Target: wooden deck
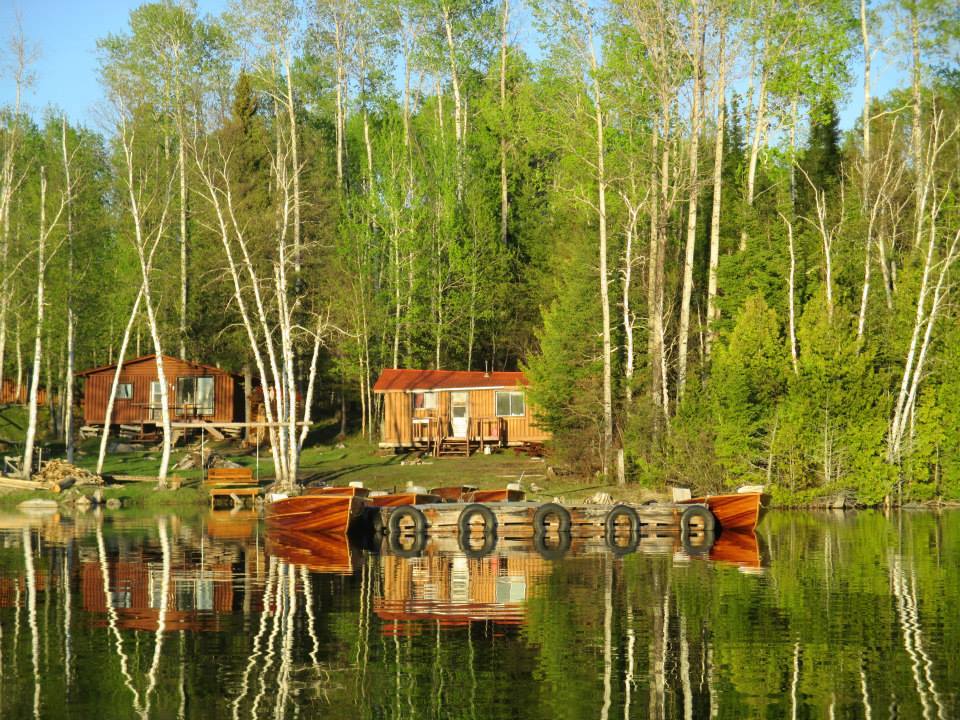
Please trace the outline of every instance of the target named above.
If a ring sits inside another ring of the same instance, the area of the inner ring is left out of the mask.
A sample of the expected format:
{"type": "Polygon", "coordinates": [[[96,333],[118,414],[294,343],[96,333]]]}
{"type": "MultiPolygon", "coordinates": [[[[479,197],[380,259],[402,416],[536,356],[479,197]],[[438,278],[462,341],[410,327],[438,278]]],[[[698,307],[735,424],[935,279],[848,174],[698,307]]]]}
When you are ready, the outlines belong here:
{"type": "MultiPolygon", "coordinates": [[[[518,539],[531,538],[535,535],[534,518],[542,504],[530,502],[494,502],[481,504],[493,512],[496,520],[496,535],[502,539],[518,539]]],[[[641,526],[639,531],[640,537],[661,536],[676,537],[680,535],[681,515],[692,506],[673,503],[659,503],[647,505],[628,505],[637,513],[641,526]]],[[[593,537],[605,534],[607,517],[616,505],[597,505],[582,504],[565,506],[569,512],[571,521],[569,532],[572,537],[593,537]]],[[[426,520],[426,534],[458,536],[460,515],[470,503],[433,503],[414,506],[423,513],[426,520]]],[[[389,527],[390,515],[398,508],[390,506],[379,508],[384,527],[389,527]]],[[[413,534],[415,530],[412,525],[400,524],[400,534],[413,534]]],[[[476,517],[471,526],[478,533],[483,532],[482,520],[476,517]]],[[[546,530],[556,532],[558,528],[555,519],[549,519],[546,530]]]]}

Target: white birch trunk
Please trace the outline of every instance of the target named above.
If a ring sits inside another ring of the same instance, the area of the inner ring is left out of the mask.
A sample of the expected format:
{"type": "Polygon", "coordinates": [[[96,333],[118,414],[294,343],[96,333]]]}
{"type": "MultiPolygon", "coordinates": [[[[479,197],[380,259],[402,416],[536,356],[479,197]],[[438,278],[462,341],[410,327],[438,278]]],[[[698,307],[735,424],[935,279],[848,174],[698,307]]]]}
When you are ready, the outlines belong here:
{"type": "Polygon", "coordinates": [[[628,198],[624,196],[623,200],[628,213],[628,219],[625,234],[622,299],[622,319],[625,343],[624,354],[625,397],[628,403],[632,402],[633,396],[633,382],[635,367],[635,350],[634,329],[635,321],[631,303],[631,297],[634,259],[633,243],[637,233],[638,219],[640,207],[630,203],[628,198]]]}
{"type": "MultiPolygon", "coordinates": [[[[757,166],[761,147],[761,142],[765,132],[767,109],[767,91],[768,71],[765,65],[762,72],[758,90],[759,95],[755,120],[753,124],[753,134],[750,151],[748,167],[746,202],[749,209],[753,210],[757,166]]],[[[740,251],[745,251],[747,244],[747,231],[743,228],[740,239],[740,251]]]]}
{"type": "Polygon", "coordinates": [[[605,476],[609,474],[613,439],[612,364],[612,350],[607,247],[607,229],[605,152],[606,152],[601,90],[597,75],[598,69],[592,25],[588,25],[587,30],[588,45],[587,49],[592,75],[592,87],[594,110],[596,151],[597,155],[596,164],[600,290],[602,321],[603,347],[603,440],[602,471],[605,476]]]}
{"type": "MultiPolygon", "coordinates": [[[[275,406],[270,395],[270,379],[261,346],[266,344],[271,350],[271,369],[275,371],[276,367],[272,357],[272,343],[268,334],[261,344],[244,294],[241,276],[242,271],[234,256],[231,238],[235,236],[247,260],[246,248],[242,238],[242,230],[233,214],[230,181],[225,161],[223,174],[226,188],[222,191],[218,188],[199,155],[196,162],[207,191],[207,198],[216,215],[219,234],[232,283],[234,296],[261,381],[264,400],[264,410],[268,426],[272,457],[276,471],[285,480],[284,463],[280,449],[279,436],[276,424],[275,406]]],[[[252,289],[255,296],[257,311],[262,313],[262,304],[259,300],[259,285],[254,275],[252,289]]]]}
{"type": "Polygon", "coordinates": [[[295,111],[295,101],[292,84],[292,66],[289,48],[284,47],[284,67],[287,93],[285,101],[289,125],[289,150],[291,158],[291,169],[293,189],[293,241],[294,263],[295,272],[299,274],[301,267],[301,209],[300,182],[301,168],[299,160],[298,141],[298,135],[295,111]]]}
{"type": "Polygon", "coordinates": [[[923,228],[926,195],[922,170],[923,166],[923,147],[921,123],[922,117],[922,102],[921,85],[922,81],[918,8],[915,3],[910,3],[911,70],[912,117],[911,140],[911,152],[915,174],[915,186],[914,190],[915,204],[915,248],[920,246],[923,228]]]}
{"type": "Polygon", "coordinates": [[[37,431],[38,397],[42,349],[42,332],[44,319],[45,287],[45,250],[47,235],[45,206],[47,185],[45,168],[40,166],[40,213],[37,252],[37,280],[36,301],[37,305],[33,363],[28,401],[28,423],[25,435],[22,474],[25,479],[29,479],[32,473],[34,445],[37,431]]]}
{"type": "MultiPolygon", "coordinates": [[[[312,405],[315,387],[316,371],[319,354],[319,350],[322,343],[323,331],[323,322],[322,318],[318,318],[315,334],[310,366],[309,377],[306,395],[304,399],[303,424],[298,442],[298,449],[302,451],[303,446],[309,431],[309,427],[311,420],[312,405]]],[[[364,389],[361,383],[361,397],[364,397],[364,389]]],[[[361,371],[363,365],[361,360],[361,371]]]]}
{"type": "Polygon", "coordinates": [[[168,486],[166,478],[168,472],[172,443],[172,432],[168,385],[166,379],[163,362],[163,351],[158,322],[151,295],[150,278],[154,254],[165,232],[170,201],[169,192],[164,193],[163,204],[156,227],[152,230],[153,238],[152,243],[148,250],[149,239],[144,229],[143,218],[136,188],[132,137],[129,135],[125,116],[121,107],[121,138],[125,160],[128,190],[128,199],[134,231],[134,242],[141,272],[143,300],[147,311],[148,325],[153,342],[158,381],[160,385],[161,397],[161,417],[163,432],[163,439],[160,466],[158,472],[158,487],[164,489],[168,486]]]}
{"type": "Polygon", "coordinates": [[[861,204],[864,209],[870,208],[870,213],[865,240],[864,257],[864,272],[857,328],[857,339],[862,340],[865,330],[869,293],[872,261],[871,257],[873,221],[873,214],[870,197],[870,184],[872,175],[870,121],[871,114],[870,109],[871,100],[870,77],[872,55],[867,20],[866,0],[860,0],[859,7],[864,68],[863,85],[862,138],[863,146],[862,150],[861,197],[861,204]]]}
{"type": "Polygon", "coordinates": [[[722,186],[722,178],[725,126],[726,119],[725,112],[726,68],[724,25],[720,28],[718,59],[719,64],[716,90],[717,108],[716,134],[714,147],[713,192],[711,215],[710,247],[708,265],[707,316],[707,332],[705,348],[705,357],[709,359],[712,346],[716,339],[716,324],[719,319],[719,309],[717,305],[722,186]]]}
{"type": "Polygon", "coordinates": [[[456,147],[456,169],[457,197],[462,200],[463,188],[463,174],[464,152],[466,129],[466,120],[461,93],[460,82],[456,57],[456,52],[448,6],[443,2],[442,7],[442,14],[450,67],[451,83],[454,99],[454,118],[456,147]]]}
{"type": "Polygon", "coordinates": [[[796,334],[795,285],[796,262],[794,240],[794,230],[792,222],[780,211],[780,216],[787,228],[789,254],[790,258],[790,265],[788,279],[788,331],[792,365],[794,374],[798,376],[798,356],[796,334]]]}
{"type": "MultiPolygon", "coordinates": [[[[66,315],[67,313],[67,352],[64,391],[64,409],[63,436],[65,444],[67,462],[72,463],[74,458],[73,407],[75,352],[75,316],[72,304],[74,275],[73,226],[72,209],[72,187],[69,156],[67,151],[66,118],[62,119],[62,152],[66,191],[65,195],[66,209],[66,241],[68,248],[68,285],[66,315]]],[[[2,357],[0,357],[0,365],[2,365],[2,357]]]]}
{"type": "Polygon", "coordinates": [[[133,305],[122,339],[119,351],[118,358],[104,417],[104,426],[99,447],[96,474],[102,474],[106,451],[117,391],[127,348],[143,295],[142,284],[133,305]]]}
{"type": "Polygon", "coordinates": [[[689,147],[689,176],[690,188],[688,205],[687,222],[678,346],[677,387],[677,400],[682,400],[685,391],[688,359],[688,346],[693,285],[693,267],[695,258],[698,200],[699,189],[698,162],[700,123],[701,84],[703,49],[700,30],[700,12],[698,0],[694,0],[691,10],[691,30],[692,40],[696,49],[691,54],[693,69],[693,84],[691,118],[691,135],[689,147]]]}
{"type": "Polygon", "coordinates": [[[500,149],[500,234],[501,244],[506,246],[508,233],[509,201],[507,178],[507,132],[506,83],[508,34],[510,11],[509,0],[503,0],[501,28],[500,59],[500,149]]]}

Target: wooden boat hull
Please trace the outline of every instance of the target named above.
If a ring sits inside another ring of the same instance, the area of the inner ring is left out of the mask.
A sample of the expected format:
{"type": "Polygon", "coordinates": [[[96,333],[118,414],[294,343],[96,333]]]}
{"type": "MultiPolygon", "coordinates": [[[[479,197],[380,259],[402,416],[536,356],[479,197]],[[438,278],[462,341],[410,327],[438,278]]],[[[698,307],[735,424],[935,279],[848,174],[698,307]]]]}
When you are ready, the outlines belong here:
{"type": "Polygon", "coordinates": [[[348,537],[337,534],[279,530],[271,530],[267,532],[266,549],[269,554],[291,564],[303,566],[313,572],[351,575],[354,570],[354,555],[348,537]]]}
{"type": "Polygon", "coordinates": [[[706,504],[714,515],[721,530],[754,531],[760,519],[763,497],[763,493],[757,492],[750,493],[737,493],[717,495],[710,495],[694,498],[686,502],[690,504],[695,503],[706,504]]]}
{"type": "Polygon", "coordinates": [[[398,493],[378,496],[370,498],[370,504],[376,507],[392,507],[409,505],[432,504],[442,502],[442,498],[436,495],[428,493],[398,493]]]}
{"type": "Polygon", "coordinates": [[[439,497],[444,502],[462,502],[465,495],[477,490],[476,486],[462,485],[431,488],[430,493],[439,497]]]}
{"type": "Polygon", "coordinates": [[[370,489],[347,486],[345,487],[330,487],[308,488],[304,491],[303,495],[345,496],[350,497],[367,497],[370,489]]]}
{"type": "Polygon", "coordinates": [[[280,530],[288,530],[346,535],[352,522],[359,517],[367,503],[365,499],[353,496],[325,495],[302,495],[273,502],[267,509],[266,520],[268,526],[280,530]]]}
{"type": "Polygon", "coordinates": [[[464,494],[463,502],[477,502],[481,503],[504,502],[521,502],[525,500],[525,494],[522,490],[510,489],[493,489],[489,490],[477,490],[471,493],[464,494]]]}

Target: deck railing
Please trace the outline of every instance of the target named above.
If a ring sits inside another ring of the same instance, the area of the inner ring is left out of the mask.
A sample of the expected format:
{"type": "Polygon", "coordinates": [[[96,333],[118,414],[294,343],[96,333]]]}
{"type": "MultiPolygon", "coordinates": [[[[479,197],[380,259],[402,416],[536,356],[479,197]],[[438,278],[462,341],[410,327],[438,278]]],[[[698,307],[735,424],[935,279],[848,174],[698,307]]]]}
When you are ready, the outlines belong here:
{"type": "MultiPolygon", "coordinates": [[[[450,418],[447,414],[432,414],[413,417],[411,438],[414,444],[424,444],[436,454],[444,441],[452,437],[450,418]]],[[[473,417],[469,419],[466,440],[472,443],[479,443],[482,448],[485,444],[500,445],[505,441],[507,429],[505,419],[501,417],[473,417]]]]}

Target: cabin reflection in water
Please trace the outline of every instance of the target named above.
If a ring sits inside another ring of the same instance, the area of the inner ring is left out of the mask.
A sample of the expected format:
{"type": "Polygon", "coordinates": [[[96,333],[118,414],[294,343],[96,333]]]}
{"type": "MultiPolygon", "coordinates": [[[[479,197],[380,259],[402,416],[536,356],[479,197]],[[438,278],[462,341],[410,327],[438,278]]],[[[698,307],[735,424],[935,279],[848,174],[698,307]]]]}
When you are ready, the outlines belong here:
{"type": "Polygon", "coordinates": [[[418,558],[406,558],[390,555],[381,556],[382,596],[374,598],[374,611],[383,622],[382,629],[385,634],[404,632],[410,621],[434,621],[442,627],[460,627],[476,621],[490,621],[503,625],[521,625],[524,620],[524,604],[539,581],[550,573],[550,563],[532,553],[526,554],[493,555],[478,559],[468,558],[462,554],[430,553],[418,558]]]}
{"type": "Polygon", "coordinates": [[[105,614],[115,611],[118,626],[126,629],[154,631],[160,627],[161,619],[165,630],[219,630],[221,617],[238,612],[258,612],[262,610],[262,579],[266,567],[261,538],[257,538],[257,515],[218,518],[230,514],[211,512],[206,525],[207,534],[182,533],[171,546],[165,560],[163,549],[152,546],[125,547],[121,545],[107,551],[106,566],[109,588],[105,587],[104,565],[96,548],[80,547],[80,572],[84,611],[105,614]],[[225,539],[240,538],[249,542],[225,539]],[[224,532],[225,527],[231,528],[233,532],[224,532]]]}

